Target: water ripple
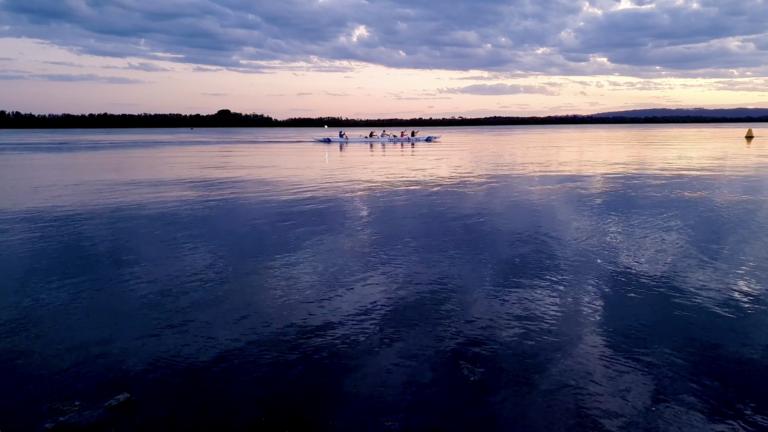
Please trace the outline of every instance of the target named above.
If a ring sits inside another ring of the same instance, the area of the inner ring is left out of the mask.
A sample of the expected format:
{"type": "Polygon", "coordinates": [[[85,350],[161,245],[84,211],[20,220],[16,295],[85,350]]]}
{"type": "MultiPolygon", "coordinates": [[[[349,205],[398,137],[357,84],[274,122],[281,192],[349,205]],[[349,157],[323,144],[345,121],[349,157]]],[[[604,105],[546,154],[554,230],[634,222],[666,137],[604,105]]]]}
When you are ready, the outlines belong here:
{"type": "Polygon", "coordinates": [[[767,145],[740,141],[741,126],[637,126],[445,128],[443,142],[417,145],[327,145],[310,142],[314,130],[2,131],[0,141],[0,381],[0,429],[33,431],[63,407],[95,406],[126,390],[136,397],[132,415],[109,420],[116,429],[474,430],[479,429],[571,430],[759,430],[767,428],[768,400],[761,386],[767,378],[768,235],[762,225],[768,216],[767,145]]]}

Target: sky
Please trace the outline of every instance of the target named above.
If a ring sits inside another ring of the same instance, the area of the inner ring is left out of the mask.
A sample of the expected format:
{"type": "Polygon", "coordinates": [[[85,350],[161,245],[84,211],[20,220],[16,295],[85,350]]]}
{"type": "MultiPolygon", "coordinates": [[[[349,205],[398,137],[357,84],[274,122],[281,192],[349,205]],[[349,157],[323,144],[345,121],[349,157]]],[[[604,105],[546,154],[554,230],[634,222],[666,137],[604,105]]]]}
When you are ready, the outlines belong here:
{"type": "Polygon", "coordinates": [[[279,118],[313,116],[341,116],[358,118],[576,114],[654,107],[768,107],[768,0],[446,0],[0,0],[0,109],[40,113],[137,112],[211,113],[223,108],[267,114],[279,118]]]}

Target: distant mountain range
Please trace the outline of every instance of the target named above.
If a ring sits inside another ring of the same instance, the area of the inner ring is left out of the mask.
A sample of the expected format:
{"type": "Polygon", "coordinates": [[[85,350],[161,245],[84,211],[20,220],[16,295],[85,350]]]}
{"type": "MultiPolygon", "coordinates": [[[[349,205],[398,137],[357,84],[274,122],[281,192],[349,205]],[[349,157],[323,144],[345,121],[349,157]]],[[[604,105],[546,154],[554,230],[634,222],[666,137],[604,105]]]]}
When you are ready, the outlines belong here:
{"type": "Polygon", "coordinates": [[[642,109],[622,111],[606,112],[593,114],[589,117],[606,118],[665,118],[669,119],[678,117],[697,118],[742,119],[753,117],[768,117],[768,108],[742,108],[720,109],[706,109],[702,108],[682,109],[674,109],[658,108],[656,109],[642,109]]]}

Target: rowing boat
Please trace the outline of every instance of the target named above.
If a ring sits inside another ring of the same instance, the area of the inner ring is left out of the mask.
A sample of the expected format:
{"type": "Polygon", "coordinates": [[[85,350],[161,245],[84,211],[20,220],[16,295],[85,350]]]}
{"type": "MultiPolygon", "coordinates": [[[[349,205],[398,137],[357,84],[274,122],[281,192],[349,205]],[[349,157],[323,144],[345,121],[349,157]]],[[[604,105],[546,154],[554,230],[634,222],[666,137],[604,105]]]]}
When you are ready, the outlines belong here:
{"type": "Polygon", "coordinates": [[[422,137],[375,137],[371,138],[363,137],[354,137],[348,138],[328,137],[314,138],[315,142],[330,143],[403,143],[426,142],[434,142],[439,140],[440,136],[424,136],[422,137]]]}

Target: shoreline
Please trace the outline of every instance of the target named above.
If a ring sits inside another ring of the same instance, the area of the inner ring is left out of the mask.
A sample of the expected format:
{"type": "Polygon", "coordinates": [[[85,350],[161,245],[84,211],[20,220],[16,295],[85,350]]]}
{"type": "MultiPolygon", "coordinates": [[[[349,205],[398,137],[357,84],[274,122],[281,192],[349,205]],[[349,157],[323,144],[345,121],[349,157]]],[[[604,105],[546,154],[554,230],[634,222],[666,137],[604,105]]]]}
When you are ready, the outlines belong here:
{"type": "Polygon", "coordinates": [[[686,113],[663,111],[661,115],[658,110],[641,114],[634,112],[601,113],[586,115],[520,116],[455,117],[441,117],[357,119],[338,117],[303,117],[279,119],[263,114],[251,113],[245,114],[223,109],[213,114],[187,114],[169,113],[117,114],[107,113],[93,114],[37,114],[0,110],[0,129],[89,129],[184,128],[189,129],[204,128],[359,128],[428,127],[567,125],[657,124],[768,123],[768,114],[763,110],[752,112],[737,110],[686,113]]]}

